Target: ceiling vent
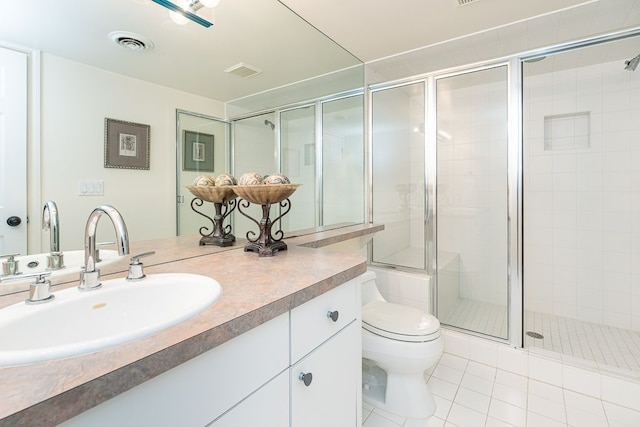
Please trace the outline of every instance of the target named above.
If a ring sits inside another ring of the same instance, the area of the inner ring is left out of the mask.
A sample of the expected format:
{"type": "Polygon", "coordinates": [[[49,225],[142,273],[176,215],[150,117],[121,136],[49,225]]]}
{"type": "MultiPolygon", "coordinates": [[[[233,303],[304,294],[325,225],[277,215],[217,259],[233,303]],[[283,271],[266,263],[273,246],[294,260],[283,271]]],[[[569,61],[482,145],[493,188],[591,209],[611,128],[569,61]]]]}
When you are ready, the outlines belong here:
{"type": "Polygon", "coordinates": [[[479,0],[458,0],[458,5],[461,6],[462,6],[477,2],[479,0]]]}
{"type": "Polygon", "coordinates": [[[130,50],[137,51],[148,50],[153,49],[154,45],[150,40],[143,36],[130,32],[118,31],[109,33],[109,38],[116,44],[120,46],[130,50]]]}
{"type": "Polygon", "coordinates": [[[246,78],[260,73],[261,70],[247,64],[243,63],[239,63],[225,70],[225,72],[244,78],[246,78]]]}

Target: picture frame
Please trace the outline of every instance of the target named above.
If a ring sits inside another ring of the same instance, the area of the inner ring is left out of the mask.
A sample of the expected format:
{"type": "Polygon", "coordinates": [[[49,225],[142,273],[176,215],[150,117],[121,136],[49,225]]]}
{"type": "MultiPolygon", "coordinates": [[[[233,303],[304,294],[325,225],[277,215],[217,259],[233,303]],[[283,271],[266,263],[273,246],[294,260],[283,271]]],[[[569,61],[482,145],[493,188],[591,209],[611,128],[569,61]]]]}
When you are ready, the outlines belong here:
{"type": "Polygon", "coordinates": [[[183,132],[183,148],[182,152],[183,162],[183,171],[214,172],[214,135],[185,130],[183,132]]]}
{"type": "Polygon", "coordinates": [[[136,123],[109,118],[105,118],[105,151],[104,168],[136,169],[145,170],[150,170],[150,126],[144,124],[136,123]]]}

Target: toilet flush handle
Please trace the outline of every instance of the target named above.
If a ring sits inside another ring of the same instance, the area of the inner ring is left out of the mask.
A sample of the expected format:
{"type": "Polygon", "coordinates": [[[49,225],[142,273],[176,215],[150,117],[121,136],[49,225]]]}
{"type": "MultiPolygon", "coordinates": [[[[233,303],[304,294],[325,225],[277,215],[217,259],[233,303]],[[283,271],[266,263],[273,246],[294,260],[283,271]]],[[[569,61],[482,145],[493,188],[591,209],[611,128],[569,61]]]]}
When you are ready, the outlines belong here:
{"type": "Polygon", "coordinates": [[[302,373],[302,371],[299,375],[299,380],[303,381],[304,385],[308,387],[311,384],[313,377],[312,373],[302,373]]]}
{"type": "Polygon", "coordinates": [[[327,313],[327,317],[331,319],[333,322],[337,322],[337,321],[339,317],[339,313],[336,309],[336,311],[328,311],[327,313]]]}

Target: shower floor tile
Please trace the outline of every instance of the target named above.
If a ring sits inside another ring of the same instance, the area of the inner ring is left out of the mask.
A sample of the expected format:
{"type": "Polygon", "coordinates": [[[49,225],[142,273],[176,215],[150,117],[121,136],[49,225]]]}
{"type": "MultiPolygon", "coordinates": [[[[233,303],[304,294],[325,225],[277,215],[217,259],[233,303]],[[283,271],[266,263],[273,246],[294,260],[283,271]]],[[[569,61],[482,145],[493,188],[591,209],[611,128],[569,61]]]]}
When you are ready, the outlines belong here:
{"type": "Polygon", "coordinates": [[[458,299],[457,303],[449,316],[439,320],[444,324],[497,337],[507,338],[507,311],[506,306],[476,301],[469,299],[458,299]]]}
{"type": "MultiPolygon", "coordinates": [[[[640,331],[622,329],[611,326],[596,324],[538,312],[525,311],[525,331],[539,334],[544,338],[535,338],[525,334],[524,341],[525,347],[545,350],[593,362],[602,367],[607,367],[640,373],[640,331]]],[[[507,331],[507,313],[504,306],[465,299],[460,299],[452,313],[445,319],[440,319],[443,324],[474,331],[493,336],[506,337],[507,331]]]]}
{"type": "Polygon", "coordinates": [[[541,313],[525,311],[525,332],[529,331],[540,333],[545,338],[537,339],[525,334],[525,347],[547,350],[595,362],[599,365],[611,367],[640,373],[640,331],[629,330],[541,313]]]}

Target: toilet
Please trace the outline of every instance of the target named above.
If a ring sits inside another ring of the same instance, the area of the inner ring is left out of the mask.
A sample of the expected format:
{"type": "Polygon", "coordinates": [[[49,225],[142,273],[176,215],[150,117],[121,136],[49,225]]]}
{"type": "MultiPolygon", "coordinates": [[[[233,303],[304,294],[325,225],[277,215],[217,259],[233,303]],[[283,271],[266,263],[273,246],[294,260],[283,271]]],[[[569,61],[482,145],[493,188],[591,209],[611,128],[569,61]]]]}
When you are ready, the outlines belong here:
{"type": "Polygon", "coordinates": [[[435,412],[436,404],[424,378],[424,372],[436,364],[443,352],[443,340],[438,319],[428,313],[412,307],[386,302],[377,287],[375,271],[368,271],[362,275],[362,313],[363,401],[375,407],[405,418],[421,419],[430,417],[435,412]]]}

